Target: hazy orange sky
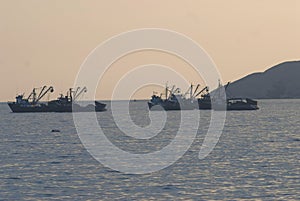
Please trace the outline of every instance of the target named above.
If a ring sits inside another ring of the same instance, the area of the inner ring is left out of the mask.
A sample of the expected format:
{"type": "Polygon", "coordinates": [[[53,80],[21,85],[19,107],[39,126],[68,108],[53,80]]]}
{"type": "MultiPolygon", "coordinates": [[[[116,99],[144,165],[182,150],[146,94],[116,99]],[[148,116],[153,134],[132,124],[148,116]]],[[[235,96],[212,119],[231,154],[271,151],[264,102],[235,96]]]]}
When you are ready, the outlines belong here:
{"type": "MultiPolygon", "coordinates": [[[[160,28],[169,29],[184,34],[200,44],[209,54],[218,67],[224,82],[233,81],[253,72],[262,71],[278,63],[289,60],[298,60],[300,56],[300,0],[254,0],[250,1],[232,0],[204,0],[184,1],[166,0],[162,1],[146,0],[105,0],[15,0],[0,0],[0,46],[1,86],[0,101],[12,100],[17,93],[30,92],[32,88],[45,85],[53,85],[56,90],[56,95],[67,90],[73,83],[80,66],[88,54],[98,45],[105,40],[117,34],[134,29],[145,28],[160,28]]],[[[149,62],[167,60],[168,56],[157,55],[157,53],[146,52],[137,54],[119,61],[114,67],[116,72],[125,71],[137,64],[148,64],[149,62]]],[[[108,99],[112,88],[111,83],[107,80],[107,88],[97,94],[97,99],[108,99]]],[[[148,88],[141,96],[147,97],[151,95],[148,88]]],[[[169,64],[179,65],[180,61],[175,60],[169,64]]]]}

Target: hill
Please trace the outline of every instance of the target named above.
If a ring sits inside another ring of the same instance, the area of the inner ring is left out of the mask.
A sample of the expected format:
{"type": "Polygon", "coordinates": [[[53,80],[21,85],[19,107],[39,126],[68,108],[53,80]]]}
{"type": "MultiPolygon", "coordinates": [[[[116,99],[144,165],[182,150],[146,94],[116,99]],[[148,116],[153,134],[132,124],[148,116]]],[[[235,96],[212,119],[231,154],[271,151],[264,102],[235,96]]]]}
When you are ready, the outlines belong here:
{"type": "Polygon", "coordinates": [[[254,73],[249,75],[230,84],[227,89],[227,93],[228,97],[246,97],[260,99],[271,99],[294,98],[300,98],[300,61],[293,61],[289,62],[285,62],[277,65],[261,73],[254,73]]]}

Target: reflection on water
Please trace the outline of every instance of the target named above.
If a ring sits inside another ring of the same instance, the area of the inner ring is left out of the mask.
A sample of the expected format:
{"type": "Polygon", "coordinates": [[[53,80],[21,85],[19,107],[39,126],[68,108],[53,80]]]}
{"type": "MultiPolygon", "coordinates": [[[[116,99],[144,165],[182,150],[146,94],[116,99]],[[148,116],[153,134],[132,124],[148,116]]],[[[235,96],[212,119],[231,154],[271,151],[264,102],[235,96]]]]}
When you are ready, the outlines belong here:
{"type": "MultiPolygon", "coordinates": [[[[98,200],[113,199],[128,200],[135,199],[158,200],[190,199],[197,200],[228,200],[239,199],[276,200],[297,200],[300,196],[300,166],[299,162],[300,140],[300,114],[299,110],[300,100],[265,100],[260,102],[261,110],[255,111],[240,112],[236,111],[228,112],[224,131],[219,142],[212,153],[203,160],[198,160],[198,153],[202,142],[207,130],[210,116],[209,111],[201,111],[201,120],[197,138],[192,146],[182,158],[173,165],[161,171],[145,175],[131,175],[120,173],[105,167],[91,157],[82,145],[76,133],[71,114],[50,113],[46,114],[11,114],[6,104],[0,104],[0,134],[1,138],[0,151],[0,199],[9,200],[31,199],[35,200],[44,199],[98,200]],[[52,129],[57,129],[62,132],[51,132],[52,129]]],[[[99,121],[109,139],[119,147],[130,152],[143,153],[160,149],[168,144],[174,137],[178,128],[178,114],[174,111],[168,114],[168,120],[163,132],[150,141],[135,140],[121,133],[116,127],[109,112],[97,113],[99,121]]],[[[132,103],[130,107],[133,121],[142,126],[148,126],[149,121],[146,103],[138,101],[132,103]]]]}

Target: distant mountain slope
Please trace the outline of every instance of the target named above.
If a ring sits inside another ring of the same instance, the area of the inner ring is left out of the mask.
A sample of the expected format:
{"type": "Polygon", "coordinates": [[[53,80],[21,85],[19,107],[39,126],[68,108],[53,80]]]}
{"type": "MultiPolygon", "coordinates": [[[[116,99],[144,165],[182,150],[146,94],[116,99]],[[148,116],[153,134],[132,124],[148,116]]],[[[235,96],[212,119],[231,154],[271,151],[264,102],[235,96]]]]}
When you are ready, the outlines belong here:
{"type": "Polygon", "coordinates": [[[227,97],[245,97],[261,99],[269,99],[292,98],[300,98],[300,61],[293,61],[291,62],[285,62],[275,66],[269,69],[262,73],[257,73],[251,74],[245,77],[230,84],[227,90],[227,97]]]}

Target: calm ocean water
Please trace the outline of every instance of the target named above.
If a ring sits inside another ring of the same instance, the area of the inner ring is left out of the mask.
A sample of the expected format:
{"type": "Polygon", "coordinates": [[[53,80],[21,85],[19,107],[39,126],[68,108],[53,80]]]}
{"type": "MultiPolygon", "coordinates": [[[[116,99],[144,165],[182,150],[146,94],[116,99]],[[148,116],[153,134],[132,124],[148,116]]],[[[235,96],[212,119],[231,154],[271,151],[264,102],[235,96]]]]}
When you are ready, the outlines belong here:
{"type": "MultiPolygon", "coordinates": [[[[170,167],[154,173],[142,175],[134,175],[121,173],[105,167],[93,158],[85,149],[78,137],[71,114],[61,113],[45,113],[17,114],[11,113],[6,104],[0,104],[0,134],[1,138],[0,147],[0,200],[137,200],[300,200],[300,100],[263,100],[259,102],[260,110],[243,112],[233,111],[227,113],[226,124],[222,135],[217,145],[211,154],[203,160],[198,160],[198,154],[207,129],[210,115],[210,111],[201,111],[201,121],[197,137],[193,144],[183,157],[170,167]],[[52,129],[59,129],[61,132],[51,132],[52,129]]],[[[148,152],[158,150],[167,145],[174,136],[178,127],[178,111],[168,112],[168,121],[164,131],[151,141],[142,142],[138,140],[134,140],[122,135],[113,122],[109,111],[98,113],[99,122],[104,128],[106,136],[115,144],[125,150],[138,153],[148,152]]],[[[130,110],[133,121],[140,126],[146,126],[149,122],[146,102],[138,101],[131,103],[130,110]]]]}

